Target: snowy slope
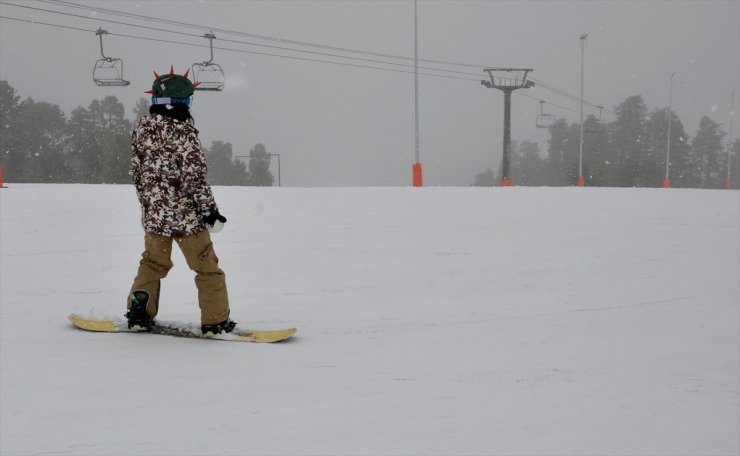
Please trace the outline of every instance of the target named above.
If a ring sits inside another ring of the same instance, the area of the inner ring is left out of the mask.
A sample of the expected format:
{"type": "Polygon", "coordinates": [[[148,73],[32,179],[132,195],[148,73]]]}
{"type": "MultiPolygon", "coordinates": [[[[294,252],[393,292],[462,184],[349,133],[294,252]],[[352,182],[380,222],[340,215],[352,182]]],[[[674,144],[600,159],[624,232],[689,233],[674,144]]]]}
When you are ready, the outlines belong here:
{"type": "MultiPolygon", "coordinates": [[[[217,199],[229,222],[213,239],[229,284],[233,316],[241,325],[265,328],[300,327],[295,341],[276,345],[238,344],[143,335],[92,334],[73,330],[65,319],[70,312],[121,315],[142,246],[137,202],[131,186],[41,185],[11,184],[0,192],[0,394],[0,454],[5,455],[68,454],[81,455],[322,454],[737,455],[740,448],[740,192],[664,189],[528,188],[360,188],[296,189],[215,188],[217,199]]],[[[164,282],[160,318],[198,321],[195,287],[181,254],[174,253],[175,268],[164,282]]]]}

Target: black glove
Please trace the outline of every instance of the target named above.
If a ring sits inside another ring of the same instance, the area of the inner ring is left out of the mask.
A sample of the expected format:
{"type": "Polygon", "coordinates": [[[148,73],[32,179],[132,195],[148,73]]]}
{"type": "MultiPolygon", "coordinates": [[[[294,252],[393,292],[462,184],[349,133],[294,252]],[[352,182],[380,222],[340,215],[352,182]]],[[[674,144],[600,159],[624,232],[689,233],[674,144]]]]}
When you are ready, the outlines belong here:
{"type": "Polygon", "coordinates": [[[208,225],[208,231],[214,233],[219,232],[223,228],[223,224],[228,220],[217,211],[212,213],[204,218],[204,222],[208,225]]]}

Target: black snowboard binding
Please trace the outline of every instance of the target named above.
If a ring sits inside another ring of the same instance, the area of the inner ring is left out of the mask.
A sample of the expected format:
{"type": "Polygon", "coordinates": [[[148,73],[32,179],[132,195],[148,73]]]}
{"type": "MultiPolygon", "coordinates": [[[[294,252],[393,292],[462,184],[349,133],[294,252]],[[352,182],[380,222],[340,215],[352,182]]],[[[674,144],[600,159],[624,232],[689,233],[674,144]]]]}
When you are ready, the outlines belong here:
{"type": "Polygon", "coordinates": [[[131,306],[125,315],[128,321],[128,328],[135,331],[149,331],[153,323],[153,319],[147,314],[146,309],[149,298],[150,297],[148,292],[143,290],[135,290],[130,294],[131,306]]]}
{"type": "Polygon", "coordinates": [[[227,333],[231,333],[234,329],[237,323],[228,318],[225,321],[217,324],[205,324],[201,326],[201,330],[204,336],[212,336],[223,332],[227,333]]]}

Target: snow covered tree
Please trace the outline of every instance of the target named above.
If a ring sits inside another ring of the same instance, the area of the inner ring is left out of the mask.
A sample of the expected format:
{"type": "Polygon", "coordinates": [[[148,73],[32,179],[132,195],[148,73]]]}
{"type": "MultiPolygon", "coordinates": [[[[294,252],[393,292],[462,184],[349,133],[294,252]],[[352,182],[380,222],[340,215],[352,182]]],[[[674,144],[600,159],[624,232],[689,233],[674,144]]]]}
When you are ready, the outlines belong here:
{"type": "Polygon", "coordinates": [[[474,180],[473,186],[490,187],[494,186],[494,174],[492,168],[488,168],[483,172],[475,175],[474,180]]]}
{"type": "Polygon", "coordinates": [[[206,160],[208,171],[208,181],[213,185],[247,185],[247,176],[246,165],[239,161],[234,161],[233,152],[231,143],[225,143],[221,141],[214,141],[211,146],[206,152],[206,160]]]}
{"type": "Polygon", "coordinates": [[[735,189],[740,188],[740,139],[735,139],[733,143],[730,147],[729,157],[728,158],[730,162],[730,170],[729,174],[730,178],[730,182],[735,189]]]}
{"type": "Polygon", "coordinates": [[[62,152],[62,146],[66,128],[66,122],[64,114],[58,106],[43,102],[36,102],[28,97],[19,104],[16,119],[14,123],[15,134],[18,141],[16,149],[17,152],[15,166],[14,180],[22,182],[64,182],[69,179],[69,175],[62,152]]]}
{"type": "Polygon", "coordinates": [[[103,165],[97,133],[90,111],[82,107],[78,107],[71,112],[67,127],[67,133],[64,145],[66,159],[72,174],[72,181],[79,183],[98,183],[103,165]]]}
{"type": "Polygon", "coordinates": [[[101,100],[93,100],[89,108],[92,120],[96,128],[96,133],[100,147],[100,153],[104,166],[100,169],[99,181],[105,183],[130,183],[130,178],[128,174],[131,156],[130,140],[132,125],[125,117],[125,110],[123,104],[114,96],[108,96],[101,100]]]}
{"type": "Polygon", "coordinates": [[[606,127],[599,123],[598,119],[593,115],[589,115],[584,122],[583,151],[583,172],[587,186],[604,186],[608,185],[611,160],[610,154],[608,148],[608,137],[606,127]]]}
{"type": "Polygon", "coordinates": [[[705,115],[700,120],[699,130],[692,144],[689,161],[689,173],[688,180],[692,187],[699,188],[722,188],[726,177],[722,172],[727,167],[727,155],[722,143],[723,138],[726,134],[721,130],[721,126],[705,115]]]}
{"type": "Polygon", "coordinates": [[[513,174],[516,185],[529,186],[539,186],[545,184],[543,172],[543,161],[540,157],[539,152],[539,147],[536,142],[524,141],[513,151],[512,164],[513,174]]]}
{"type": "Polygon", "coordinates": [[[250,158],[248,170],[248,185],[253,186],[272,186],[274,183],[274,177],[270,170],[271,156],[269,156],[264,145],[258,143],[250,152],[250,158]]]}
{"type": "Polygon", "coordinates": [[[150,102],[145,98],[141,97],[136,103],[133,108],[134,116],[134,123],[137,124],[140,119],[145,116],[149,114],[150,102]]]}
{"type": "Polygon", "coordinates": [[[0,83],[0,164],[3,170],[5,179],[16,179],[16,170],[23,170],[24,158],[18,148],[19,140],[15,126],[18,114],[20,97],[16,93],[15,89],[9,85],[7,81],[3,80],[0,83]]]}
{"type": "Polygon", "coordinates": [[[545,161],[546,177],[546,184],[552,186],[567,186],[576,185],[578,178],[578,170],[580,131],[580,126],[576,124],[569,125],[565,119],[558,119],[553,127],[549,127],[550,138],[548,142],[548,150],[547,157],[545,161]]]}
{"type": "MultiPolygon", "coordinates": [[[[648,124],[649,137],[647,145],[649,154],[653,159],[655,163],[654,169],[648,171],[648,175],[644,178],[647,186],[658,186],[665,177],[665,161],[667,157],[668,113],[668,108],[654,110],[650,113],[648,124]]],[[[687,173],[690,150],[689,138],[681,121],[674,112],[671,112],[671,137],[669,178],[673,187],[685,186],[685,177],[687,173]]]]}
{"type": "Polygon", "coordinates": [[[617,118],[613,125],[612,133],[610,139],[614,161],[612,163],[612,181],[610,185],[632,187],[644,183],[639,177],[645,168],[657,166],[646,153],[648,140],[647,121],[647,108],[641,95],[635,95],[628,98],[616,107],[617,118]]]}

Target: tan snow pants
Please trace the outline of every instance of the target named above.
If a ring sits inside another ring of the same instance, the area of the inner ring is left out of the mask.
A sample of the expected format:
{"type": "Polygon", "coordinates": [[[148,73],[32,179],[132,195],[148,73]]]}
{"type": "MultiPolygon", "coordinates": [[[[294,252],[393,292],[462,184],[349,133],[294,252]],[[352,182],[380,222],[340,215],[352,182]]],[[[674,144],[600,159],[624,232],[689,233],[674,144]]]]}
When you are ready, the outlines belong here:
{"type": "MultiPolygon", "coordinates": [[[[225,321],[229,316],[229,304],[224,272],[218,267],[218,259],[214,251],[209,232],[205,230],[193,235],[175,238],[149,233],[145,233],[145,248],[131,291],[138,290],[146,290],[150,296],[147,306],[147,314],[153,317],[157,315],[159,302],[160,280],[166,277],[173,264],[171,260],[172,242],[176,242],[183,254],[190,269],[196,273],[195,282],[197,288],[202,324],[215,324],[225,321]]],[[[131,299],[129,293],[127,308],[131,308],[131,299]]]]}

